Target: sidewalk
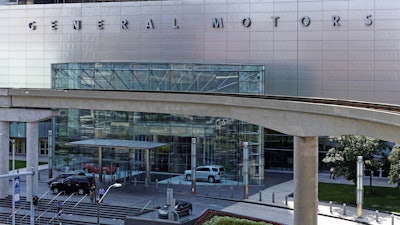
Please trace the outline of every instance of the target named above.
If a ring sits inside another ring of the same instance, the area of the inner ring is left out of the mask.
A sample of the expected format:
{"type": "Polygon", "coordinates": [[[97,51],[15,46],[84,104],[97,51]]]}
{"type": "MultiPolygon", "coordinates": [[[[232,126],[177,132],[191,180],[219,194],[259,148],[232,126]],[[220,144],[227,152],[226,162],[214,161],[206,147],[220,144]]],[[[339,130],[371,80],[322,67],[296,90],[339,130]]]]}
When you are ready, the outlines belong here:
{"type": "MultiPolygon", "coordinates": [[[[293,180],[271,187],[251,196],[242,203],[238,203],[224,209],[224,211],[250,216],[263,219],[275,221],[289,225],[293,224],[293,197],[286,197],[293,193],[293,180]]],[[[319,208],[318,223],[323,225],[330,224],[334,225],[339,224],[347,224],[352,225],[356,224],[387,225],[400,224],[400,220],[399,216],[392,216],[392,213],[379,212],[372,210],[363,209],[363,213],[362,218],[357,218],[357,211],[355,206],[347,206],[344,212],[344,205],[332,204],[332,208],[330,202],[319,202],[319,208]]],[[[333,179],[329,179],[329,174],[320,173],[319,176],[319,182],[323,182],[347,184],[352,184],[351,181],[348,181],[343,178],[333,179]]],[[[387,183],[387,178],[373,177],[373,186],[383,186],[392,187],[396,186],[387,183]]],[[[365,177],[365,183],[369,181],[369,177],[365,177]]]]}

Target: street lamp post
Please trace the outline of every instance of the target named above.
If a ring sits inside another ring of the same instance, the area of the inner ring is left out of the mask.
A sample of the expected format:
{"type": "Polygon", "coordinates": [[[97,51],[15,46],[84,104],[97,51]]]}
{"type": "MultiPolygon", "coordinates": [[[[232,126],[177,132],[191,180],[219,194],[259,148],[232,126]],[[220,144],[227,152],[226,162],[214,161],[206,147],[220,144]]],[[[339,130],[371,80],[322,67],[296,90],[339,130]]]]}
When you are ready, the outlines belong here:
{"type": "Polygon", "coordinates": [[[100,219],[99,206],[100,204],[107,194],[112,187],[116,187],[117,188],[122,186],[122,184],[118,183],[114,183],[114,184],[109,186],[104,194],[97,202],[97,224],[100,225],[100,219]]]}
{"type": "MultiPolygon", "coordinates": [[[[12,203],[12,225],[15,225],[15,177],[13,178],[12,187],[12,196],[13,194],[12,203]]],[[[12,144],[12,170],[15,175],[15,139],[10,139],[10,141],[12,144]]]]}

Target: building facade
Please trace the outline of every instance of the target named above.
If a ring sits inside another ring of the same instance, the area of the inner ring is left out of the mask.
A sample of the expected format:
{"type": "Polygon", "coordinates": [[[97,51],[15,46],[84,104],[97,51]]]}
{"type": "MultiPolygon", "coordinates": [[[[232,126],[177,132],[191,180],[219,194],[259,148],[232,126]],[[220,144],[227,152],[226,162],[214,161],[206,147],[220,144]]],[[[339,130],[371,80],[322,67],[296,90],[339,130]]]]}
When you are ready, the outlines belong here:
{"type": "MultiPolygon", "coordinates": [[[[83,67],[78,72],[81,78],[86,77],[86,88],[93,87],[97,79],[102,79],[102,88],[111,88],[109,80],[121,77],[112,74],[113,67],[124,68],[120,63],[126,63],[192,65],[227,65],[244,67],[259,66],[264,67],[263,76],[259,84],[262,88],[255,87],[246,91],[259,94],[303,96],[345,99],[400,104],[400,67],[398,62],[400,57],[400,3],[396,0],[314,0],[246,0],[225,1],[221,0],[94,2],[89,3],[33,2],[38,4],[11,4],[7,2],[0,6],[0,87],[56,88],[56,65],[90,63],[94,68],[88,74],[83,67]],[[105,78],[88,79],[106,64],[110,72],[105,78]]],[[[292,143],[291,138],[271,131],[262,132],[258,132],[258,146],[265,146],[267,159],[265,168],[290,168],[292,143]]],[[[120,122],[120,116],[133,120],[140,118],[144,121],[164,121],[172,115],[141,115],[134,111],[131,115],[112,115],[117,118],[109,128],[118,133],[134,127],[120,122]]],[[[75,121],[65,121],[68,127],[74,127],[78,121],[89,124],[96,112],[68,112],[75,121]]],[[[137,137],[154,141],[154,135],[136,133],[137,137]]],[[[65,83],[58,88],[75,88],[76,83],[65,83]]],[[[108,118],[112,114],[97,112],[101,120],[108,118]]],[[[121,84],[135,76],[131,73],[123,78],[121,84]]],[[[197,75],[189,77],[181,76],[196,83],[197,75]]],[[[204,124],[209,118],[199,120],[199,124],[204,124]]],[[[211,118],[211,120],[226,120],[230,118],[211,118]]],[[[253,132],[259,128],[245,128],[253,132]]],[[[235,141],[237,146],[241,143],[238,137],[235,141]]],[[[148,90],[158,90],[147,85],[148,90]]],[[[88,129],[96,134],[94,127],[88,129]]],[[[134,69],[129,66],[126,71],[134,69]]],[[[128,138],[133,138],[132,132],[128,138]]]]}

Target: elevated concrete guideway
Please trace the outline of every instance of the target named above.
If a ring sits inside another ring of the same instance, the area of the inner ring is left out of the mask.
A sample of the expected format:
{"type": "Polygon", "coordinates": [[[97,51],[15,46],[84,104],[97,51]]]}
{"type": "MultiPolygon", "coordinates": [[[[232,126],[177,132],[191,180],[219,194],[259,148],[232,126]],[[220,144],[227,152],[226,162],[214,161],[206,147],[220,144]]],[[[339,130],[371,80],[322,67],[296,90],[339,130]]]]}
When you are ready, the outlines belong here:
{"type": "MultiPolygon", "coordinates": [[[[38,188],[38,165],[39,153],[38,149],[39,145],[39,135],[38,122],[47,120],[58,115],[58,111],[56,110],[45,109],[19,108],[0,107],[0,144],[2,151],[0,151],[0,174],[4,175],[9,173],[9,161],[10,155],[8,150],[10,149],[10,137],[9,122],[25,122],[26,124],[26,163],[27,168],[32,168],[35,173],[33,177],[29,176],[27,178],[27,196],[32,196],[32,189],[35,194],[38,188]],[[33,180],[33,188],[32,185],[32,178],[33,180]]],[[[8,179],[0,179],[0,197],[5,197],[8,190],[8,179]]],[[[9,103],[10,99],[1,98],[0,103],[2,106],[6,103],[9,103]],[[6,102],[2,101],[6,99],[6,102]]],[[[4,90],[0,90],[0,97],[4,94],[4,90]]]]}
{"type": "Polygon", "coordinates": [[[129,92],[123,91],[69,90],[33,89],[0,89],[0,107],[16,108],[59,109],[67,108],[146,112],[196,115],[205,116],[227,117],[255,124],[294,136],[294,224],[299,225],[317,224],[318,186],[318,136],[324,136],[350,134],[359,134],[394,142],[400,143],[400,113],[396,111],[388,111],[380,109],[334,104],[329,104],[284,100],[273,100],[255,96],[247,97],[231,95],[213,95],[197,93],[144,92],[136,91],[129,92]]]}
{"type": "Polygon", "coordinates": [[[358,134],[394,142],[400,143],[400,112],[396,112],[359,107],[316,103],[264,99],[255,97],[251,98],[217,95],[160,92],[120,91],[69,90],[35,89],[0,89],[0,107],[48,109],[60,109],[67,108],[146,112],[180,114],[223,117],[232,118],[266,127],[292,136],[326,136],[348,134],[358,134]]]}

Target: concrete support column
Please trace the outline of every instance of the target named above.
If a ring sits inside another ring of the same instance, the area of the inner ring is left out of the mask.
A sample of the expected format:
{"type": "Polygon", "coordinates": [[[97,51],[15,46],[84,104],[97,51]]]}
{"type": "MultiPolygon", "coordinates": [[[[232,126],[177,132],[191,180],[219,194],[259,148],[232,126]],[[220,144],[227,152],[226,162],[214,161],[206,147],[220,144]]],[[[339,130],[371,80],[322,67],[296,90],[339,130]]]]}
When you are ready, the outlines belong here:
{"type": "Polygon", "coordinates": [[[197,140],[196,138],[192,138],[191,141],[191,192],[192,194],[196,194],[196,167],[197,163],[196,161],[197,157],[197,153],[196,146],[197,140]]]}
{"type": "MultiPolygon", "coordinates": [[[[0,121],[0,170],[0,174],[8,174],[9,172],[9,151],[10,147],[9,136],[9,122],[0,121]]],[[[8,179],[0,179],[0,198],[3,198],[7,196],[9,187],[8,185],[9,181],[8,179]]]]}
{"type": "Polygon", "coordinates": [[[98,151],[98,168],[99,182],[102,183],[103,183],[103,162],[102,164],[103,160],[103,155],[102,157],[103,147],[101,146],[99,146],[98,151]]]}
{"type": "Polygon", "coordinates": [[[318,137],[301,137],[295,136],[294,139],[294,225],[311,225],[309,224],[317,225],[318,223],[318,147],[318,137]]]}
{"type": "MultiPolygon", "coordinates": [[[[37,195],[38,191],[38,173],[39,151],[39,137],[38,122],[30,122],[26,123],[26,151],[27,149],[26,156],[26,167],[29,172],[33,166],[35,173],[33,177],[33,182],[31,181],[32,177],[31,176],[27,176],[26,188],[26,196],[33,196],[30,194],[37,195]],[[33,185],[33,193],[31,193],[32,191],[32,183],[33,185]]],[[[28,199],[29,202],[32,199],[28,199]]]]}
{"type": "Polygon", "coordinates": [[[150,149],[145,149],[145,153],[146,167],[146,181],[145,186],[146,188],[150,187],[151,178],[151,174],[150,171],[151,173],[150,162],[150,149]]]}

